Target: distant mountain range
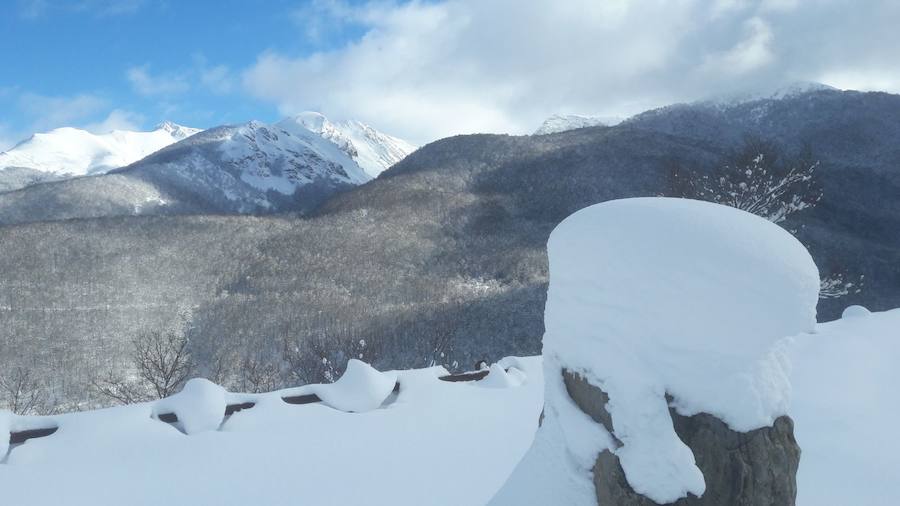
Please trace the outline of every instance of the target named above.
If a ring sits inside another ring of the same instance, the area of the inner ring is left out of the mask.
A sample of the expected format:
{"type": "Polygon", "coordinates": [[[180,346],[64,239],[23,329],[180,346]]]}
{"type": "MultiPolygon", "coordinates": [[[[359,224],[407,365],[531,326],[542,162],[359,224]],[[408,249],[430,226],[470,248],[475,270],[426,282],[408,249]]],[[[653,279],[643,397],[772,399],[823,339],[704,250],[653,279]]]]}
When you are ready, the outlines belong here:
{"type": "Polygon", "coordinates": [[[415,146],[356,121],[333,123],[318,113],[306,113],[269,125],[254,121],[245,124],[217,127],[202,131],[167,123],[152,132],[116,132],[100,135],[66,127],[46,134],[37,134],[0,157],[0,224],[123,215],[202,213],[264,213],[310,210],[333,193],[368,181],[413,151],[415,146]]]}

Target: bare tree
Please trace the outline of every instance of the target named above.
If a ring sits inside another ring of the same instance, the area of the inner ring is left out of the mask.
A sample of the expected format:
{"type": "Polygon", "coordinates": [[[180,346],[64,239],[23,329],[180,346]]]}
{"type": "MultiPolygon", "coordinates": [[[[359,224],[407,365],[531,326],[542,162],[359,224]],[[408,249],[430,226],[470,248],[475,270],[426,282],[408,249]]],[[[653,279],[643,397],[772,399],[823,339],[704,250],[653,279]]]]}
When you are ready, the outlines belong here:
{"type": "Polygon", "coordinates": [[[13,368],[6,374],[0,376],[0,387],[7,406],[12,412],[19,414],[37,414],[42,407],[44,399],[44,393],[40,383],[29,368],[19,366],[13,368]]]}
{"type": "Polygon", "coordinates": [[[671,191],[679,196],[709,201],[737,208],[758,215],[776,223],[783,221],[790,214],[815,206],[823,196],[814,175],[820,163],[813,160],[808,149],[793,160],[783,160],[777,147],[771,142],[748,137],[742,147],[727,158],[720,169],[711,174],[701,174],[674,163],[670,168],[669,185],[671,191]]]}
{"type": "Polygon", "coordinates": [[[151,398],[146,387],[133,379],[129,379],[117,374],[111,370],[104,375],[92,378],[91,386],[94,391],[105,397],[115,401],[121,404],[129,404],[146,401],[151,398]]]}
{"type": "Polygon", "coordinates": [[[864,276],[860,276],[856,281],[849,281],[844,278],[843,274],[838,273],[833,275],[822,278],[820,284],[819,299],[835,299],[843,297],[852,293],[860,293],[862,289],[862,285],[864,280],[864,276]]]}
{"type": "Polygon", "coordinates": [[[136,366],[138,375],[150,388],[157,398],[164,398],[177,392],[191,376],[195,366],[188,347],[189,343],[188,332],[176,330],[159,331],[155,330],[140,335],[133,343],[133,361],[136,366]]]}
{"type": "Polygon", "coordinates": [[[241,362],[240,367],[240,391],[255,393],[274,391],[279,387],[281,382],[281,371],[277,364],[272,360],[266,360],[262,357],[258,355],[248,357],[244,357],[241,362]]]}

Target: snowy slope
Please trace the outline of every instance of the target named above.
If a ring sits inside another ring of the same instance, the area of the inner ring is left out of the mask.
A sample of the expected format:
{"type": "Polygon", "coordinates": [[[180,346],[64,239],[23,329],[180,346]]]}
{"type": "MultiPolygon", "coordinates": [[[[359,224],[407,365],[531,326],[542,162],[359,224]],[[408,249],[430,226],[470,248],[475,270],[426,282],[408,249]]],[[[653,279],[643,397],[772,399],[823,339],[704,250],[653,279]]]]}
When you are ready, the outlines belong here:
{"type": "Polygon", "coordinates": [[[31,186],[18,191],[0,193],[0,223],[16,223],[78,218],[147,214],[221,213],[267,213],[310,210],[336,192],[364,183],[371,178],[336,144],[304,128],[292,133],[275,126],[254,121],[244,124],[212,128],[170,145],[131,165],[89,178],[77,178],[31,186]]]}
{"type": "Polygon", "coordinates": [[[596,126],[614,126],[623,121],[624,119],[617,117],[584,116],[571,114],[565,115],[556,114],[546,119],[533,135],[543,135],[596,126]]]}
{"type": "Polygon", "coordinates": [[[94,134],[84,130],[68,127],[60,128],[44,133],[38,133],[7,151],[0,153],[0,191],[16,189],[17,185],[11,183],[12,176],[20,174],[24,168],[39,180],[99,174],[133,163],[162,148],[200,132],[200,130],[165,122],[152,131],[146,132],[117,130],[104,134],[94,134]]]}
{"type": "Polygon", "coordinates": [[[332,122],[322,114],[315,112],[306,112],[294,117],[288,118],[275,125],[293,133],[298,133],[299,130],[307,130],[320,135],[331,141],[357,162],[371,178],[377,177],[380,173],[401,160],[417,148],[404,140],[379,132],[370,126],[355,120],[332,122]]]}
{"type": "Polygon", "coordinates": [[[532,440],[539,419],[543,384],[540,358],[503,359],[503,368],[491,373],[505,376],[486,385],[483,381],[451,383],[437,380],[447,372],[441,368],[380,373],[361,363],[355,367],[365,370],[331,385],[314,385],[265,394],[232,394],[205,380],[191,380],[183,392],[160,402],[48,417],[12,417],[0,411],[0,432],[59,426],[55,435],[30,440],[6,453],[0,447],[0,485],[4,504],[23,506],[59,504],[200,505],[424,505],[484,505],[505,480],[532,440]],[[283,397],[317,393],[325,402],[297,405],[284,402],[283,397]],[[254,406],[223,419],[225,404],[255,402],[254,406]],[[157,419],[164,413],[176,413],[179,421],[171,425],[157,419]],[[391,394],[396,381],[400,392],[391,394]]]}

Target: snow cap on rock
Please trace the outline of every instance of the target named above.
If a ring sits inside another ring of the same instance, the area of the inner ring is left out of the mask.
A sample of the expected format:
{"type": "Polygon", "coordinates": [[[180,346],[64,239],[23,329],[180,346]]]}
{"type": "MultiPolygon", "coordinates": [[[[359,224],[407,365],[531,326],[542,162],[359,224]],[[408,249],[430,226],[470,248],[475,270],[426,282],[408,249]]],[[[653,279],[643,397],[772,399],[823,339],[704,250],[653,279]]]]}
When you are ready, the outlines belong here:
{"type": "MultiPolygon", "coordinates": [[[[639,198],[612,201],[588,207],[567,218],[552,233],[548,244],[550,279],[545,315],[544,357],[547,392],[548,416],[566,411],[553,380],[565,369],[576,372],[608,394],[615,435],[624,445],[616,451],[632,488],[658,502],[671,502],[689,493],[702,494],[706,485],[689,449],[678,438],[672,426],[666,394],[673,396],[673,406],[684,416],[704,411],[722,419],[734,430],[745,431],[769,425],[788,408],[790,392],[787,364],[782,344],[786,337],[814,330],[819,281],[818,270],[806,249],[784,229],[755,215],[725,206],[686,199],[639,198]]],[[[559,420],[564,433],[580,430],[572,425],[582,422],[569,417],[559,420]]]]}
{"type": "Polygon", "coordinates": [[[323,402],[338,410],[352,412],[364,412],[376,409],[383,403],[392,392],[397,380],[397,373],[380,372],[364,362],[351,358],[344,373],[335,383],[318,386],[316,392],[323,402]]]}
{"type": "Polygon", "coordinates": [[[206,379],[196,378],[188,381],[181,392],[157,402],[154,406],[154,414],[175,413],[185,433],[189,435],[201,432],[217,430],[222,423],[226,406],[226,393],[225,389],[206,379]]]}

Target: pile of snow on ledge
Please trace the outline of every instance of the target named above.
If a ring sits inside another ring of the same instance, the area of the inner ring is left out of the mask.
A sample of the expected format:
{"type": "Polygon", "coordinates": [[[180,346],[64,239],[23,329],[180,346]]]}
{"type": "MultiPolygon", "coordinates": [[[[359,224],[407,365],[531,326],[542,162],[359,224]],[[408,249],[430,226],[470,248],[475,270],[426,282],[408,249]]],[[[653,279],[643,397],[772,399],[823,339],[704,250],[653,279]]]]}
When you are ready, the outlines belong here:
{"type": "Polygon", "coordinates": [[[735,430],[747,431],[768,425],[787,412],[791,392],[784,346],[789,336],[814,330],[819,281],[817,269],[806,249],[785,230],[759,217],[729,207],[685,199],[643,198],[613,201],[585,208],[566,219],[552,233],[549,241],[550,281],[545,313],[544,353],[546,417],[532,450],[494,504],[514,504],[516,500],[564,501],[568,504],[595,504],[590,472],[599,451],[610,448],[617,454],[633,489],[660,503],[671,502],[690,493],[701,496],[706,486],[689,448],[676,436],[668,410],[667,393],[674,397],[673,406],[684,416],[704,411],[720,418],[735,430]],[[621,448],[568,398],[562,379],[562,369],[577,372],[610,395],[608,407],[621,448]],[[542,490],[526,486],[544,474],[542,490]]]}
{"type": "Polygon", "coordinates": [[[275,505],[287,504],[332,505],[372,504],[457,506],[484,504],[501,487],[534,438],[543,399],[541,357],[511,358],[501,360],[501,370],[509,368],[510,385],[505,388],[478,388],[478,382],[445,382],[438,378],[448,373],[443,367],[381,373],[360,362],[350,366],[340,381],[331,385],[309,385],[262,394],[230,393],[205,380],[191,380],[181,393],[161,401],[45,417],[23,417],[0,411],[0,432],[57,427],[55,434],[26,441],[0,456],[0,504],[17,506],[122,504],[155,506],[160,504],[275,505]],[[283,398],[313,393],[320,395],[324,402],[291,405],[283,398]],[[229,404],[253,404],[226,417],[223,400],[229,404]],[[175,412],[179,422],[167,424],[157,416],[175,412]],[[392,403],[382,403],[388,395],[397,395],[392,403]],[[395,381],[400,383],[400,392],[392,394],[395,381]]]}

